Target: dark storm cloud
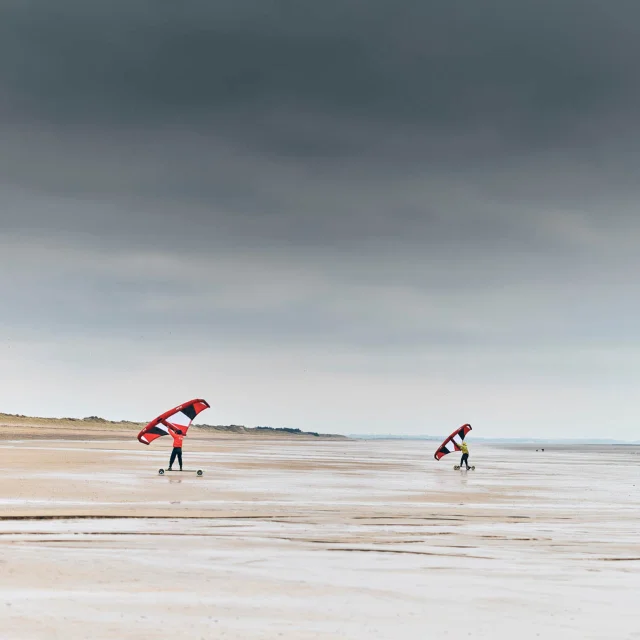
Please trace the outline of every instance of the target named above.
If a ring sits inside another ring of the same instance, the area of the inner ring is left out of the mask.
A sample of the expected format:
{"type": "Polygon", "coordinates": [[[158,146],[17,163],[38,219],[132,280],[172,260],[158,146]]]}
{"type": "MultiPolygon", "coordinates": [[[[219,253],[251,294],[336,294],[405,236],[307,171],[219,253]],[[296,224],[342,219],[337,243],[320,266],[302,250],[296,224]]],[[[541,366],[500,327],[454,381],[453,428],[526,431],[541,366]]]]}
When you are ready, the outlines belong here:
{"type": "MultiPolygon", "coordinates": [[[[298,156],[332,154],[341,150],[337,140],[326,140],[326,126],[313,130],[313,121],[289,119],[296,114],[366,122],[383,127],[405,123],[428,128],[461,127],[468,129],[495,127],[501,132],[535,146],[541,133],[561,134],[577,116],[605,114],[609,108],[629,115],[638,103],[635,63],[640,53],[640,10],[634,2],[605,3],[580,0],[514,2],[509,0],[405,2],[355,1],[296,2],[190,1],[177,3],[118,0],[102,5],[78,1],[54,3],[37,1],[4,3],[0,32],[0,71],[5,109],[66,124],[135,123],[155,122],[205,126],[298,156]],[[297,135],[285,136],[290,126],[297,135]]],[[[366,143],[347,134],[346,149],[366,143]]]]}
{"type": "MultiPolygon", "coordinates": [[[[357,208],[372,206],[362,198],[355,207],[353,195],[367,190],[397,218],[430,220],[441,206],[437,192],[426,206],[422,196],[412,207],[409,194],[421,180],[432,193],[432,182],[455,177],[480,200],[491,201],[495,170],[529,163],[521,173],[500,178],[500,193],[514,200],[550,199],[563,205],[582,189],[595,191],[593,176],[618,188],[636,184],[638,173],[619,160],[630,140],[633,147],[638,99],[635,65],[640,53],[640,10],[631,2],[602,3],[564,0],[529,3],[493,0],[488,2],[378,2],[341,1],[284,3],[228,1],[179,3],[114,1],[103,6],[82,2],[36,2],[5,2],[0,27],[0,104],[6,125],[2,174],[6,183],[84,196],[111,197],[132,193],[139,199],[179,200],[187,207],[195,205],[252,215],[255,208],[266,214],[295,212],[298,218],[333,214],[333,220],[347,215],[361,229],[357,208]],[[577,176],[565,175],[565,167],[577,161],[583,165],[577,176]],[[375,183],[390,202],[381,202],[375,183]]],[[[375,225],[375,214],[364,221],[375,225]]]]}

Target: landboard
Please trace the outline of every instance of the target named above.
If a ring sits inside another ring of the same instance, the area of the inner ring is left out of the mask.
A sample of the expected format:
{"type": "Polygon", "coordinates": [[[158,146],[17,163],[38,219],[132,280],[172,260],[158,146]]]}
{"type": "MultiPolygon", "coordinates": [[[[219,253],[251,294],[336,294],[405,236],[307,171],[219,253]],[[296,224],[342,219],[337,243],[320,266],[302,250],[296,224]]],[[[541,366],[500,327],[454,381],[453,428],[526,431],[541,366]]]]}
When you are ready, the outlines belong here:
{"type": "Polygon", "coordinates": [[[158,470],[159,475],[163,475],[166,473],[196,473],[196,475],[201,476],[203,475],[203,470],[199,469],[196,470],[194,469],[174,470],[164,469],[162,468],[158,470]]]}

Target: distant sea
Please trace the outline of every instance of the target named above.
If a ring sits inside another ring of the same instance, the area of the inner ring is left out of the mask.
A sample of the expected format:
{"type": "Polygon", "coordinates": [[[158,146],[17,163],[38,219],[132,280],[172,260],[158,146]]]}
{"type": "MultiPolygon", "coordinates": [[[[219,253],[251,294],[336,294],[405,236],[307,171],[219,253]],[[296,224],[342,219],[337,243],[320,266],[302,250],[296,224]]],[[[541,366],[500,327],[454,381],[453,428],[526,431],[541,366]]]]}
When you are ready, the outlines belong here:
{"type": "MultiPolygon", "coordinates": [[[[486,438],[473,436],[473,441],[497,444],[582,444],[604,445],[608,444],[617,445],[640,445],[640,440],[634,441],[607,439],[549,439],[527,438],[486,438]]],[[[442,441],[450,434],[436,435],[404,435],[382,434],[348,434],[347,437],[352,439],[373,440],[410,440],[415,441],[419,440],[432,441],[442,441]]]]}

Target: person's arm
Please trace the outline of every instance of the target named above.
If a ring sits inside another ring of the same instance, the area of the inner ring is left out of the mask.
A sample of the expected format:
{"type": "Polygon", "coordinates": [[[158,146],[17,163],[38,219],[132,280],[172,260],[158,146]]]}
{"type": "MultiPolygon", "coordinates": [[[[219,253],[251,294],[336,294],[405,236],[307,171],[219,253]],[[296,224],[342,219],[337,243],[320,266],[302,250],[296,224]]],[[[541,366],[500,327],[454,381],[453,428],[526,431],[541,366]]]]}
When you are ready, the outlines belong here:
{"type": "Polygon", "coordinates": [[[167,428],[171,434],[175,434],[177,433],[177,429],[171,424],[165,421],[165,420],[161,420],[162,424],[167,427],[167,428]]]}

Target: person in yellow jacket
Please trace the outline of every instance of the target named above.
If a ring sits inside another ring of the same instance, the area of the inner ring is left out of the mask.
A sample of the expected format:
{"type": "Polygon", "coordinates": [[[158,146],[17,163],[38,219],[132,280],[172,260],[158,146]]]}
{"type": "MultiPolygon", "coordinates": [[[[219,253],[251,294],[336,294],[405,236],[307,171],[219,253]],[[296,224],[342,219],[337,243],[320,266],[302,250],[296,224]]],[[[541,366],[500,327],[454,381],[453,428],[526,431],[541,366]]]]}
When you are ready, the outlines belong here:
{"type": "Polygon", "coordinates": [[[469,455],[468,444],[463,440],[460,447],[462,454],[460,465],[460,469],[465,464],[468,471],[470,468],[468,461],[469,455]]]}

